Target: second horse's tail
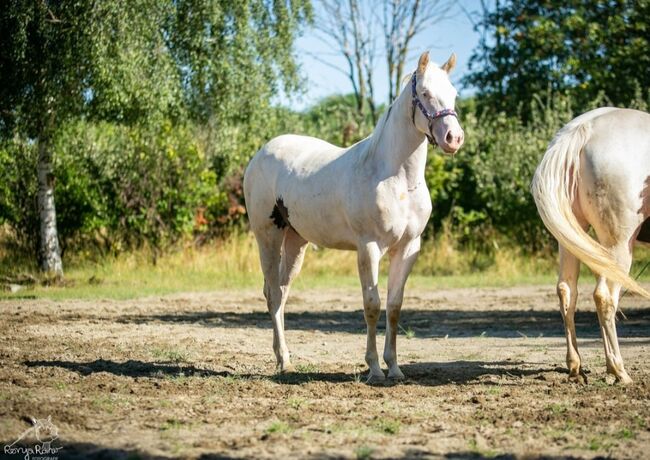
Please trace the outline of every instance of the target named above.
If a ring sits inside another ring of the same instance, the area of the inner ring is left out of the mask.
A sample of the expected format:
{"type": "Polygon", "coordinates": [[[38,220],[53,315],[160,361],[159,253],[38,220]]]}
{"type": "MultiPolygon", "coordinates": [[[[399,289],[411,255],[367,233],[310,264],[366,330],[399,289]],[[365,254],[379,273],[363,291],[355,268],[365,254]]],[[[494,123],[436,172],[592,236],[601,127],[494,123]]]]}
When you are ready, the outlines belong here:
{"type": "Polygon", "coordinates": [[[616,108],[601,108],[587,113],[571,121],[558,132],[548,148],[533,177],[531,189],[538,211],[545,225],[562,246],[597,273],[621,285],[650,299],[650,293],[643,288],[622,269],[608,250],[586,233],[577,221],[572,209],[572,205],[576,194],[579,177],[581,152],[591,136],[591,120],[616,108]]]}

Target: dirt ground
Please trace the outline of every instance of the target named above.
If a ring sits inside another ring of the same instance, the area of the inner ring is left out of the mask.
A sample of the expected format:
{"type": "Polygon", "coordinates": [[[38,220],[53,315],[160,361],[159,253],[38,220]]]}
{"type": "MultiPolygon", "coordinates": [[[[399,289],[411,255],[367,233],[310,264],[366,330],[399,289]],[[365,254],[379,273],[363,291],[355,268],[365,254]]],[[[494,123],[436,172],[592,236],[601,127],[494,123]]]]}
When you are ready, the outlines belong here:
{"type": "Polygon", "coordinates": [[[626,368],[636,383],[629,386],[613,385],[607,377],[595,311],[588,293],[581,296],[577,324],[580,349],[589,377],[587,384],[567,383],[563,329],[553,286],[499,289],[407,290],[397,350],[406,381],[378,386],[365,385],[365,336],[360,294],[356,289],[305,290],[293,294],[286,315],[287,338],[297,372],[284,376],[275,376],[271,326],[260,291],[230,291],[122,301],[79,301],[7,300],[0,303],[0,444],[7,447],[28,431],[12,448],[40,446],[28,419],[50,419],[55,429],[50,446],[59,450],[51,458],[422,458],[532,458],[545,457],[592,458],[597,457],[650,458],[650,304],[629,295],[622,302],[627,319],[618,322],[626,368]]]}

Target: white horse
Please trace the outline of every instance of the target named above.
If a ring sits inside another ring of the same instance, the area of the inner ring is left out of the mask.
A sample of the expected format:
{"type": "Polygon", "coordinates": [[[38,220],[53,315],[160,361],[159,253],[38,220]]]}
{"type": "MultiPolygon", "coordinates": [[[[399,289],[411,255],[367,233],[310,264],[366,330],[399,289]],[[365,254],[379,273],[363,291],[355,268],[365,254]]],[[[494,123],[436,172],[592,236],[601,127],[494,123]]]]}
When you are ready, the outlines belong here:
{"type": "Polygon", "coordinates": [[[248,165],[244,177],[244,191],[251,228],[257,240],[264,277],[264,293],[273,324],[274,337],[273,344],[279,372],[291,371],[292,367],[284,335],[284,308],[292,281],[300,270],[306,246],[310,241],[322,247],[357,251],[367,331],[366,361],[369,367],[369,382],[383,381],[385,376],[379,364],[376,343],[376,327],[380,314],[378,287],[379,261],[387,252],[390,256],[387,307],[387,323],[384,359],[389,368],[388,378],[402,379],[403,375],[398,366],[396,354],[396,336],[405,283],[420,250],[420,236],[429,218],[432,208],[424,176],[428,139],[448,153],[455,153],[463,143],[464,135],[453,109],[457,93],[447,76],[457,62],[454,53],[441,68],[430,62],[428,53],[423,53],[408,85],[380,119],[371,136],[346,149],[338,147],[316,138],[294,135],[284,135],[274,138],[259,150],[248,165]]]}
{"type": "Polygon", "coordinates": [[[560,264],[557,288],[567,341],[567,362],[570,380],[578,380],[584,376],[577,347],[574,319],[580,261],[589,266],[597,276],[597,284],[593,295],[595,302],[605,349],[607,369],[620,383],[630,383],[631,379],[624,368],[615,327],[615,317],[622,285],[649,298],[650,294],[629,277],[633,246],[636,240],[648,241],[650,227],[644,224],[650,213],[650,115],[636,110],[609,108],[601,108],[586,113],[571,121],[558,132],[545,154],[533,178],[531,189],[540,214],[546,226],[559,242],[560,264]],[[594,229],[598,242],[585,233],[589,226],[594,229]]]}

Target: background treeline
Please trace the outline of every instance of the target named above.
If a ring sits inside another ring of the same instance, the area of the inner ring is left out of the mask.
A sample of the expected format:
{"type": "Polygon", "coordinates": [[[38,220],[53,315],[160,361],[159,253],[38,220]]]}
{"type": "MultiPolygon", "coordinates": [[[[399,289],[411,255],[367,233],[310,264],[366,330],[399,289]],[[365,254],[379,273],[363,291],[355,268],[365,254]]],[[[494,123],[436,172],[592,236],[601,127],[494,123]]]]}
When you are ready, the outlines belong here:
{"type": "MultiPolygon", "coordinates": [[[[44,260],[40,193],[47,184],[40,183],[37,169],[49,167],[60,247],[64,256],[86,252],[97,258],[147,246],[155,257],[178,241],[203,243],[247,228],[240,177],[249,158],[268,139],[285,131],[312,135],[347,146],[370,134],[376,114],[385,108],[373,103],[359,105],[359,94],[333,96],[300,113],[281,106],[279,100],[306,85],[297,67],[293,48],[296,35],[311,24],[320,7],[305,0],[277,1],[138,0],[133,2],[80,0],[65,2],[9,2],[0,12],[0,217],[5,258],[27,253],[32,260],[44,260]]],[[[458,102],[467,143],[453,159],[432,150],[425,174],[435,210],[425,236],[431,240],[442,231],[454,238],[454,244],[488,254],[506,243],[531,254],[553,246],[539,219],[527,188],[534,170],[552,135],[572,117],[590,108],[607,104],[647,109],[650,83],[650,1],[544,0],[501,0],[472,15],[482,39],[471,59],[471,73],[463,82],[475,88],[474,95],[458,102]]]]}

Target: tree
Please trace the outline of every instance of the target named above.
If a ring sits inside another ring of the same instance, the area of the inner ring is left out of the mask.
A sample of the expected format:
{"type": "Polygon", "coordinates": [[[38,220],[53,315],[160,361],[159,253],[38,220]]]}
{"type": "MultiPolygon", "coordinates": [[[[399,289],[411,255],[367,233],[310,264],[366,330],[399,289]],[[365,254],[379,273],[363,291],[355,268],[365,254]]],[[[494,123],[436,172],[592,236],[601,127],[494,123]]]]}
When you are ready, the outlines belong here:
{"type": "Polygon", "coordinates": [[[454,3],[449,1],[441,0],[431,0],[427,1],[415,0],[394,0],[384,3],[381,19],[381,24],[384,36],[384,44],[386,61],[388,72],[388,101],[392,101],[397,95],[402,85],[402,80],[404,72],[404,66],[409,52],[411,41],[424,30],[448,18],[454,3]]]}
{"type": "Polygon", "coordinates": [[[650,14],[650,0],[611,0],[607,1],[587,0],[510,0],[497,2],[493,10],[483,9],[482,20],[476,25],[482,33],[480,43],[470,60],[470,73],[465,82],[476,87],[482,107],[513,112],[533,98],[551,91],[567,94],[575,98],[579,109],[583,109],[601,93],[617,105],[627,105],[643,91],[647,98],[650,85],[650,35],[648,29],[648,18],[650,14]]]}
{"type": "MultiPolygon", "coordinates": [[[[354,0],[343,2],[335,0],[320,0],[319,5],[319,16],[314,25],[315,29],[320,32],[324,39],[332,43],[334,49],[345,58],[347,68],[343,71],[349,79],[356,101],[357,114],[362,118],[365,113],[367,104],[369,104],[372,117],[376,118],[374,103],[373,68],[376,55],[375,30],[375,25],[368,11],[368,4],[354,0]]],[[[318,58],[322,62],[341,72],[341,69],[328,61],[318,58]]]]}
{"type": "Polygon", "coordinates": [[[75,0],[66,2],[13,0],[5,3],[0,12],[0,135],[6,139],[18,136],[38,145],[38,206],[40,213],[40,232],[39,247],[41,266],[44,271],[60,278],[63,274],[56,224],[52,140],[54,132],[68,120],[83,117],[126,124],[146,123],[163,118],[182,121],[186,117],[202,121],[217,119],[219,129],[228,122],[244,121],[266,108],[280,81],[289,89],[298,84],[297,72],[291,49],[299,25],[310,17],[308,0],[219,0],[139,0],[124,2],[117,0],[75,0]]]}
{"type": "Polygon", "coordinates": [[[448,18],[454,2],[447,0],[394,0],[383,2],[372,0],[350,0],[343,2],[332,0],[322,0],[317,4],[318,18],[315,22],[315,27],[326,41],[332,44],[337,53],[343,56],[347,65],[345,71],[319,56],[313,56],[338,71],[343,71],[350,81],[357,103],[358,118],[363,118],[367,106],[374,121],[378,120],[374,88],[374,69],[379,50],[383,45],[387,67],[388,95],[389,104],[395,97],[401,87],[404,68],[413,38],[428,28],[448,18]],[[383,34],[383,44],[380,42],[383,34]]]}

